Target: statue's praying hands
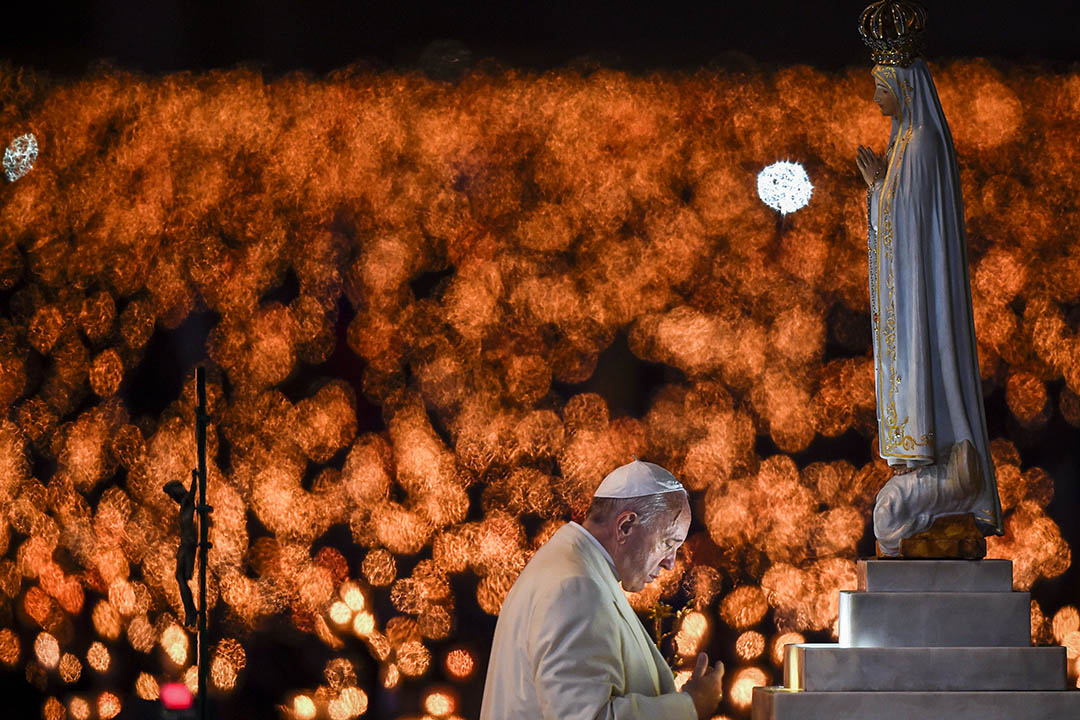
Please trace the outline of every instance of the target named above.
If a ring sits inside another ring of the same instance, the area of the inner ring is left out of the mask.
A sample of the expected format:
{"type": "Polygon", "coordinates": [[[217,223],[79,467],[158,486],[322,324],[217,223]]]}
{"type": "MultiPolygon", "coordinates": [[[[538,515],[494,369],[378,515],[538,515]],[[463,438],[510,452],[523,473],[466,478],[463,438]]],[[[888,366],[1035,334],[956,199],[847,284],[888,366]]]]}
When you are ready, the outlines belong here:
{"type": "Polygon", "coordinates": [[[873,187],[876,181],[883,177],[886,167],[885,159],[872,151],[869,147],[860,145],[857,150],[857,154],[856,163],[860,173],[868,187],[873,187]]]}

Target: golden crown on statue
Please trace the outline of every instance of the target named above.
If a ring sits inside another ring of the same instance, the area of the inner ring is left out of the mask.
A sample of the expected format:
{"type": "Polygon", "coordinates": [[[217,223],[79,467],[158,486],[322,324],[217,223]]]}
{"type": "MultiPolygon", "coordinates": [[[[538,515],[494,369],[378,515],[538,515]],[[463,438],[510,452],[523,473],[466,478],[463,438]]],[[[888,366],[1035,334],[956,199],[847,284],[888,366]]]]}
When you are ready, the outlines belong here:
{"type": "Polygon", "coordinates": [[[906,67],[920,55],[922,36],[926,26],[927,11],[920,3],[913,0],[880,0],[866,7],[860,16],[859,31],[865,44],[870,47],[873,61],[878,64],[906,67]]]}

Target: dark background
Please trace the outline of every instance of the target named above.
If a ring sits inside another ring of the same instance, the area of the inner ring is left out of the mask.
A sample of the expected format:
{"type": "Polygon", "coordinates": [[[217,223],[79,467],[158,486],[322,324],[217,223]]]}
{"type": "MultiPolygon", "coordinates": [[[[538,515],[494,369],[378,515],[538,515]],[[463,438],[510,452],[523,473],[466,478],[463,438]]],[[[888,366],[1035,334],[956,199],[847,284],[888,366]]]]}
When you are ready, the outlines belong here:
{"type": "MultiPolygon", "coordinates": [[[[422,2],[332,2],[325,0],[242,0],[213,3],[178,0],[100,0],[72,5],[54,2],[4,3],[0,56],[20,65],[51,70],[63,75],[79,75],[101,59],[123,68],[152,73],[232,67],[242,62],[275,73],[301,69],[321,74],[359,61],[377,68],[415,68],[434,41],[455,40],[469,50],[473,60],[493,59],[498,66],[537,69],[584,63],[637,71],[656,69],[693,70],[713,64],[730,64],[740,53],[766,64],[808,63],[824,70],[868,62],[856,30],[857,18],[868,0],[780,0],[632,2],[609,0],[534,0],[514,3],[491,0],[426,0],[422,2]]],[[[1043,61],[1062,69],[1080,59],[1076,31],[1080,15],[1080,2],[1041,0],[923,0],[931,13],[926,47],[933,58],[983,56],[1015,61],[1043,61]]]]}
{"type": "MultiPolygon", "coordinates": [[[[771,66],[803,63],[827,70],[869,65],[868,53],[857,36],[856,21],[867,0],[642,2],[636,3],[596,0],[540,0],[519,4],[477,0],[402,3],[328,2],[321,0],[245,0],[216,4],[163,0],[102,0],[71,6],[53,2],[21,3],[0,16],[0,60],[63,77],[80,77],[101,64],[152,74],[251,66],[273,75],[299,70],[320,75],[353,64],[376,70],[440,69],[446,66],[543,70],[562,67],[607,67],[637,72],[751,65],[771,66]]],[[[1056,71],[1075,70],[1080,57],[1076,29],[1080,22],[1080,2],[927,0],[930,15],[927,48],[930,59],[982,56],[1005,64],[1036,63],[1056,71]]],[[[259,634],[263,643],[248,647],[247,693],[273,695],[277,687],[317,683],[323,650],[314,639],[284,628],[259,634]]],[[[1056,498],[1049,510],[1072,547],[1080,549],[1079,494],[1074,454],[1080,435],[1055,412],[1041,439],[1024,447],[1025,464],[1044,467],[1057,479],[1056,498]]],[[[192,355],[209,328],[185,324],[174,333],[158,329],[138,376],[139,386],[159,389],[163,405],[175,398],[184,375],[202,358],[192,355]]],[[[624,343],[605,353],[589,390],[604,394],[614,414],[640,415],[651,389],[664,380],[630,354],[624,343]],[[622,378],[621,387],[638,387],[638,397],[618,398],[601,379],[622,378]]],[[[20,675],[5,672],[1,686],[16,717],[38,717],[40,699],[20,675]]],[[[1040,596],[1049,608],[1076,601],[1080,589],[1080,571],[1076,569],[1040,587],[1040,596]]],[[[986,399],[991,436],[1016,436],[1000,393],[986,399]]],[[[849,447],[814,447],[829,458],[868,452],[857,437],[849,447]]],[[[490,638],[495,619],[462,614],[458,620],[490,638]]],[[[487,653],[480,647],[478,675],[462,695],[475,708],[487,653]]],[[[392,713],[394,697],[373,691],[374,716],[392,713]]],[[[455,596],[470,597],[476,587],[454,587],[455,596]]],[[[731,646],[734,637],[714,638],[714,643],[731,646]]],[[[149,713],[151,708],[134,704],[128,711],[149,713]]],[[[1060,392],[1060,381],[1049,388],[1052,399],[1060,392]]],[[[819,458],[799,457],[800,464],[819,458]]]]}

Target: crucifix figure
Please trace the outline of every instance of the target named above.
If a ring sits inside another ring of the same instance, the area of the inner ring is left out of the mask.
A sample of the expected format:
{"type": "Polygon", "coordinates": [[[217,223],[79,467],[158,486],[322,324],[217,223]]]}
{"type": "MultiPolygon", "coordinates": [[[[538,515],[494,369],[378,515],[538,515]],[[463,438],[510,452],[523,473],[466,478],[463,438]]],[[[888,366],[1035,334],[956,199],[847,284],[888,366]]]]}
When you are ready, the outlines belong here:
{"type": "Polygon", "coordinates": [[[180,481],[171,481],[164,486],[164,491],[176,502],[180,505],[178,516],[180,543],[176,553],[176,567],[175,576],[178,582],[185,611],[185,627],[195,627],[197,614],[189,584],[194,572],[195,556],[198,540],[194,523],[195,501],[197,482],[197,471],[193,470],[191,488],[187,489],[180,481]]]}

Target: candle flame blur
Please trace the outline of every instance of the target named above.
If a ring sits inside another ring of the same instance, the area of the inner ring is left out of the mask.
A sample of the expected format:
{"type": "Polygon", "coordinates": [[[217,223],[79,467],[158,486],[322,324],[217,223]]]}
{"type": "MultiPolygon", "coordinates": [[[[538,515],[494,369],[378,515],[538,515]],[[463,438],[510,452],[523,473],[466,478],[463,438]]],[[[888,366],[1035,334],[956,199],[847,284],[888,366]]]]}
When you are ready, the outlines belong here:
{"type": "MultiPolygon", "coordinates": [[[[865,68],[829,74],[802,67],[759,73],[631,76],[613,71],[477,74],[449,86],[415,74],[344,72],[319,80],[244,70],[147,78],[109,70],[66,82],[0,65],[0,86],[14,90],[0,117],[6,138],[32,132],[41,146],[33,170],[5,189],[0,206],[0,493],[0,664],[55,694],[41,705],[45,719],[123,716],[131,693],[152,701],[170,677],[194,684],[194,643],[177,619],[183,611],[175,575],[176,507],[160,489],[169,480],[189,481],[195,461],[194,383],[189,373],[163,407],[148,409],[138,396],[160,380],[146,364],[158,341],[201,345],[189,328],[206,325],[210,528],[209,611],[223,623],[210,665],[213,692],[229,696],[244,682],[248,639],[277,617],[339,659],[320,688],[282,688],[276,701],[287,718],[356,718],[387,691],[480,681],[484,664],[460,618],[497,612],[526,561],[566,519],[582,517],[602,476],[635,455],[666,465],[687,485],[700,523],[675,567],[630,600],[639,611],[663,599],[692,605],[675,636],[677,654],[688,658],[717,635],[744,661],[780,663],[783,644],[835,630],[838,591],[855,587],[855,558],[876,493],[890,475],[883,462],[830,457],[818,440],[871,444],[876,428],[865,262],[865,213],[853,163],[858,143],[882,149],[889,128],[869,103],[874,87],[865,68]],[[780,157],[795,158],[813,171],[814,201],[786,219],[782,233],[754,191],[756,170],[780,157]],[[665,372],[637,417],[593,376],[603,359],[629,349],[630,361],[665,372]],[[70,696],[48,682],[86,683],[81,656],[96,674],[94,695],[70,696]],[[355,681],[357,653],[371,660],[366,689],[355,681]]],[[[1051,514],[1056,478],[1021,455],[1052,422],[1080,429],[1080,240],[1070,223],[1080,201],[1080,76],[965,60],[933,68],[960,156],[981,382],[1008,421],[991,445],[1008,532],[988,540],[989,557],[1011,559],[1018,591],[1069,571],[1072,551],[1051,514]]],[[[1076,608],[1032,604],[1032,640],[1067,645],[1074,677],[1080,625],[1076,608]]],[[[450,692],[417,690],[432,717],[476,714],[450,692]]],[[[733,670],[728,710],[742,711],[765,670],[733,670]]]]}

